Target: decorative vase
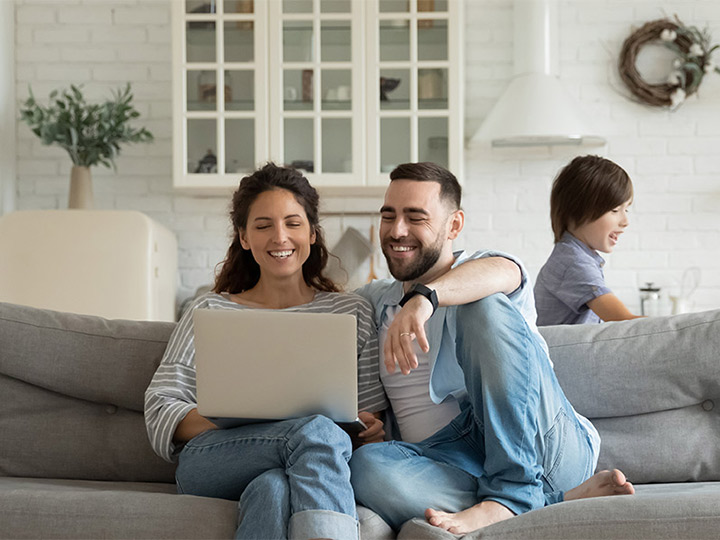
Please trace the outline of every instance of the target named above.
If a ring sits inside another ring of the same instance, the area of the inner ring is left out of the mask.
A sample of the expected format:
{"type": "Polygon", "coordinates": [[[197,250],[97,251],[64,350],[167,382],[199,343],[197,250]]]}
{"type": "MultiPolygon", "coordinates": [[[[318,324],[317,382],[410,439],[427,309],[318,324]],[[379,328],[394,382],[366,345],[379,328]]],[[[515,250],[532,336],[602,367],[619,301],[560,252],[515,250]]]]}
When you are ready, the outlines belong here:
{"type": "Polygon", "coordinates": [[[91,209],[94,205],[94,201],[92,187],[92,178],[90,168],[82,166],[73,166],[71,173],[68,209],[91,209]]]}

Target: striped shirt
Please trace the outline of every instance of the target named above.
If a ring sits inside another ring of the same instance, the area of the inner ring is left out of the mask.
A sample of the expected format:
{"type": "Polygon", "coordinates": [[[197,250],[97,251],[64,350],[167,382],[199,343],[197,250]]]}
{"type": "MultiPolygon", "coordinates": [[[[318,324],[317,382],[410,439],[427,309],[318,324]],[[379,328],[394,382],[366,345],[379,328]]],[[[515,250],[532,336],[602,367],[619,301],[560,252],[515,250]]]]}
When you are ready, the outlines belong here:
{"type": "MultiPolygon", "coordinates": [[[[171,336],[161,362],[145,394],[145,420],[150,442],[155,452],[164,459],[171,462],[176,460],[181,447],[173,443],[172,438],[179,423],[191,410],[197,407],[195,365],[195,352],[192,313],[197,308],[222,309],[255,309],[239,304],[220,294],[208,293],[197,298],[185,312],[171,336]]],[[[357,321],[358,389],[358,408],[362,411],[377,412],[387,408],[388,403],[379,378],[378,361],[379,354],[376,330],[373,319],[373,308],[366,300],[356,294],[323,292],[319,291],[311,302],[282,310],[296,312],[353,314],[357,321]]]]}

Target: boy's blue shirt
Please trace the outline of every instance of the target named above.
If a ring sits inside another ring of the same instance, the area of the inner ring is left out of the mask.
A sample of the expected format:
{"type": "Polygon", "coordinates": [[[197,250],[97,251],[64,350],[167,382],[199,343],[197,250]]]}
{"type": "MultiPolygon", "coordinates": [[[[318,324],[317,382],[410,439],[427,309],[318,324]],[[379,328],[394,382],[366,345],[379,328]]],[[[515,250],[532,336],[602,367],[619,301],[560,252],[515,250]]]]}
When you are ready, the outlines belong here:
{"type": "MultiPolygon", "coordinates": [[[[456,359],[455,348],[457,306],[440,307],[426,323],[425,329],[430,347],[428,357],[431,365],[430,388],[430,396],[434,403],[441,403],[447,396],[451,395],[458,399],[464,397],[466,393],[463,373],[456,359]]],[[[469,255],[464,251],[455,252],[454,268],[467,261],[490,257],[504,257],[516,263],[521,270],[521,285],[507,296],[523,316],[533,332],[537,335],[547,353],[547,345],[537,329],[532,285],[525,269],[520,260],[507,253],[491,250],[481,250],[469,255]]],[[[383,279],[374,281],[356,290],[357,293],[368,299],[374,307],[376,326],[380,329],[387,315],[388,307],[397,306],[404,295],[403,283],[394,279],[383,279]]]]}
{"type": "Polygon", "coordinates": [[[603,269],[605,261],[599,254],[570,233],[565,231],[560,241],[556,243],[550,256],[539,272],[534,291],[538,317],[537,321],[541,326],[565,324],[582,324],[603,322],[586,304],[599,296],[612,292],[605,284],[603,269]]]}

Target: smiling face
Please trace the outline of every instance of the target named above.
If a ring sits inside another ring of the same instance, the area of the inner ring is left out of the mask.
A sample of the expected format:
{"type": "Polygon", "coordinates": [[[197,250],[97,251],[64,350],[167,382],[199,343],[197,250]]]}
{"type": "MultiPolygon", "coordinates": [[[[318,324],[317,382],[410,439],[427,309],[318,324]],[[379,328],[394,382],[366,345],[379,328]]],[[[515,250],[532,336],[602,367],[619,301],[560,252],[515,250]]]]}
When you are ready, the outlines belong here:
{"type": "Polygon", "coordinates": [[[624,229],[629,225],[628,214],[630,205],[632,201],[627,201],[621,205],[607,212],[597,219],[593,221],[583,224],[577,227],[570,227],[568,231],[592,249],[606,253],[611,253],[624,229]]]}
{"type": "Polygon", "coordinates": [[[427,281],[436,270],[452,263],[452,240],[456,238],[462,228],[463,220],[462,210],[451,210],[449,202],[440,196],[440,184],[432,181],[393,180],[387,190],[384,204],[381,210],[380,241],[391,274],[400,281],[427,281]]]}
{"type": "Polygon", "coordinates": [[[270,277],[279,278],[295,277],[303,280],[302,267],[310,254],[310,247],[315,241],[316,236],[309,223],[305,210],[292,193],[284,189],[274,189],[259,194],[250,208],[246,229],[240,231],[240,240],[243,248],[252,252],[253,257],[260,267],[261,279],[270,277]]]}

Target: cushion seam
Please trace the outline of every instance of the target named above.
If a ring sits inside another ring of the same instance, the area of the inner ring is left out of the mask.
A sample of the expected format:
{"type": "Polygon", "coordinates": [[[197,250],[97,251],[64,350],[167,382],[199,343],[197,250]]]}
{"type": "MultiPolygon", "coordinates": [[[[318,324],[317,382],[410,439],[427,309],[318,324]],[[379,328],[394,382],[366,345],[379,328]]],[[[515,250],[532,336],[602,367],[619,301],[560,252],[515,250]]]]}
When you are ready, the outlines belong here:
{"type": "MultiPolygon", "coordinates": [[[[53,331],[66,332],[93,337],[99,337],[111,339],[115,341],[132,341],[158,343],[167,343],[167,340],[132,337],[120,337],[113,335],[110,333],[93,333],[66,328],[64,328],[32,323],[25,321],[21,321],[14,319],[10,319],[0,316],[0,321],[19,324],[29,326],[35,328],[45,329],[53,331]]],[[[159,322],[157,321],[129,321],[134,323],[137,322],[141,323],[146,322],[159,322]]]]}
{"type": "Polygon", "coordinates": [[[54,389],[21,379],[17,377],[0,372],[1,376],[6,378],[41,390],[63,398],[79,401],[95,406],[103,407],[114,406],[119,410],[112,413],[114,414],[122,410],[142,414],[144,414],[144,409],[138,409],[132,408],[109,401],[94,401],[90,399],[71,394],[63,393],[64,391],[54,389]]]}
{"type": "Polygon", "coordinates": [[[712,514],[697,516],[654,517],[641,518],[633,517],[629,519],[614,519],[590,520],[584,519],[580,516],[577,516],[577,521],[568,521],[558,522],[551,524],[542,524],[524,525],[521,527],[516,527],[514,531],[510,531],[502,533],[493,533],[500,535],[511,535],[524,530],[553,529],[557,529],[558,525],[562,528],[569,526],[584,526],[588,525],[592,526],[612,524],[616,524],[625,525],[629,523],[653,523],[668,522],[677,523],[678,521],[713,520],[720,520],[720,515],[712,514]]]}
{"type": "Polygon", "coordinates": [[[584,345],[596,343],[617,341],[620,340],[626,340],[664,334],[675,333],[700,326],[718,323],[720,320],[713,320],[711,321],[704,321],[686,326],[678,328],[633,335],[626,335],[615,337],[600,337],[584,341],[577,341],[570,343],[557,344],[549,345],[551,349],[557,348],[568,347],[579,345],[584,345]]]}
{"type": "MultiPolygon", "coordinates": [[[[688,405],[661,409],[644,412],[631,413],[613,416],[593,416],[590,420],[598,420],[639,417],[647,415],[662,413],[672,411],[681,411],[681,410],[694,408],[702,405],[707,400],[713,401],[719,399],[716,397],[706,397],[701,401],[688,405]]],[[[704,411],[708,413],[712,411],[704,411]]]]}

